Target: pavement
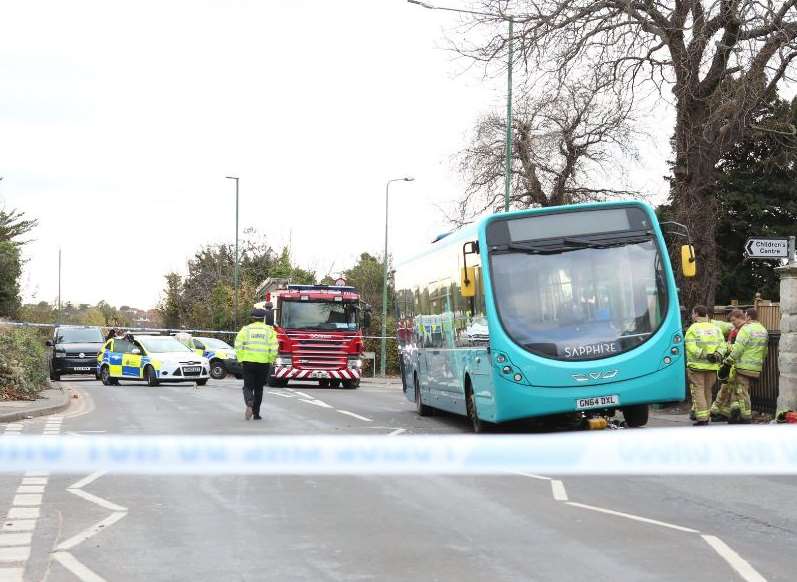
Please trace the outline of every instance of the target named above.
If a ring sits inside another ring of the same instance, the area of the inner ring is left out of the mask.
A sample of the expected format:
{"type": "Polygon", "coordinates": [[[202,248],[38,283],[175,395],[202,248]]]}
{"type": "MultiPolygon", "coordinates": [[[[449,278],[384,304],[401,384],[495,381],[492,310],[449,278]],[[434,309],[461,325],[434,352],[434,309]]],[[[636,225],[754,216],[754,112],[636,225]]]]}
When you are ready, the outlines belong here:
{"type": "Polygon", "coordinates": [[[60,386],[55,388],[47,389],[41,392],[38,399],[34,401],[0,401],[0,423],[7,423],[28,418],[58,413],[68,407],[71,396],[71,392],[60,386]]]}
{"type": "MultiPolygon", "coordinates": [[[[0,534],[0,582],[15,580],[58,582],[81,581],[427,580],[450,581],[475,580],[794,580],[793,552],[797,544],[797,477],[558,477],[554,475],[453,476],[169,476],[0,474],[0,515],[6,515],[0,534]]],[[[79,395],[66,410],[50,416],[32,418],[0,426],[0,440],[19,434],[74,435],[110,434],[365,435],[452,434],[470,432],[464,418],[445,414],[419,418],[396,382],[366,380],[358,390],[326,389],[300,384],[283,389],[266,389],[262,422],[244,421],[239,380],[227,379],[203,386],[173,385],[150,388],[140,383],[124,382],[118,387],[105,387],[92,379],[66,379],[61,384],[79,395]]],[[[698,432],[687,423],[664,411],[653,412],[650,425],[698,432]]]]}

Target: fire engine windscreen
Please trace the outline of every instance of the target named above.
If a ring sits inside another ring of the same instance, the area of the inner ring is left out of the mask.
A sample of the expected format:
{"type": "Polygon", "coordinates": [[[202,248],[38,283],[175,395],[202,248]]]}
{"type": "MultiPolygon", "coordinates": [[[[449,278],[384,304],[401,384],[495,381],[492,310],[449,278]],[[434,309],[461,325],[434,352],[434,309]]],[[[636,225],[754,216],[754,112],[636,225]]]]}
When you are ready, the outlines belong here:
{"type": "Polygon", "coordinates": [[[359,328],[358,307],[356,303],[334,302],[288,301],[284,301],[281,306],[280,326],[287,329],[345,330],[355,331],[359,328]]]}

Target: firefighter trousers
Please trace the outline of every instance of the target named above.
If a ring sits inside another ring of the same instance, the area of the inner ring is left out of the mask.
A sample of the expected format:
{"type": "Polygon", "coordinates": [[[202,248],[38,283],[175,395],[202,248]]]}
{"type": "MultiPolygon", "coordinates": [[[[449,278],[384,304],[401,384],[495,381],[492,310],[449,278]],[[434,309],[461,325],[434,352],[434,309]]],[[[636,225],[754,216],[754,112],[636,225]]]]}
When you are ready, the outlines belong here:
{"type": "Polygon", "coordinates": [[[710,410],[711,414],[716,414],[728,417],[730,417],[731,401],[735,388],[734,389],[735,378],[734,381],[722,383],[710,410]]]}
{"type": "Polygon", "coordinates": [[[737,371],[736,379],[733,385],[733,391],[730,405],[730,409],[739,408],[741,418],[748,420],[752,418],[751,402],[750,391],[753,378],[749,376],[742,374],[737,371]]]}
{"type": "Polygon", "coordinates": [[[689,369],[688,376],[693,404],[693,409],[696,420],[701,421],[707,421],[709,418],[709,404],[711,401],[713,388],[716,381],[716,372],[709,370],[693,370],[689,369]]]}

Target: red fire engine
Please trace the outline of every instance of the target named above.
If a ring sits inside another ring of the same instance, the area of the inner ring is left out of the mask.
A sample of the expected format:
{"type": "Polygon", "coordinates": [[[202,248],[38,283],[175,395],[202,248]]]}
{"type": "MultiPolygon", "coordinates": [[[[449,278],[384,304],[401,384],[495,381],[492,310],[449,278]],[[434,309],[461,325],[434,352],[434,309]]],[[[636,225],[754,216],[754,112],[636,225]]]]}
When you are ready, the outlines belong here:
{"type": "Polygon", "coordinates": [[[261,301],[255,306],[264,307],[270,303],[274,310],[274,326],[278,335],[279,351],[269,382],[269,386],[284,387],[292,380],[317,381],[322,386],[357,388],[360,382],[362,367],[363,342],[362,329],[370,326],[370,307],[362,303],[358,291],[340,279],[333,285],[305,285],[291,284],[286,279],[265,279],[256,290],[256,297],[261,301]]]}

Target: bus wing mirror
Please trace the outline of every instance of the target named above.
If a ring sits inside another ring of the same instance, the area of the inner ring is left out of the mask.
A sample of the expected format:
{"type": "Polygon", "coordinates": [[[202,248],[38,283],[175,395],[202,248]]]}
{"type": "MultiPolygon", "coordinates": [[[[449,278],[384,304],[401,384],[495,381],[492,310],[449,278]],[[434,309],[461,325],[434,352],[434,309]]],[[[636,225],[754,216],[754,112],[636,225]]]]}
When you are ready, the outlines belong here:
{"type": "Polygon", "coordinates": [[[687,278],[695,277],[697,272],[697,264],[693,245],[681,245],[681,267],[683,276],[687,278]]]}
{"type": "Polygon", "coordinates": [[[363,326],[365,329],[369,329],[371,325],[371,314],[370,310],[367,310],[363,312],[363,326]]]}
{"type": "Polygon", "coordinates": [[[461,295],[467,298],[476,296],[475,271],[475,267],[463,267],[461,270],[461,295]]]}

